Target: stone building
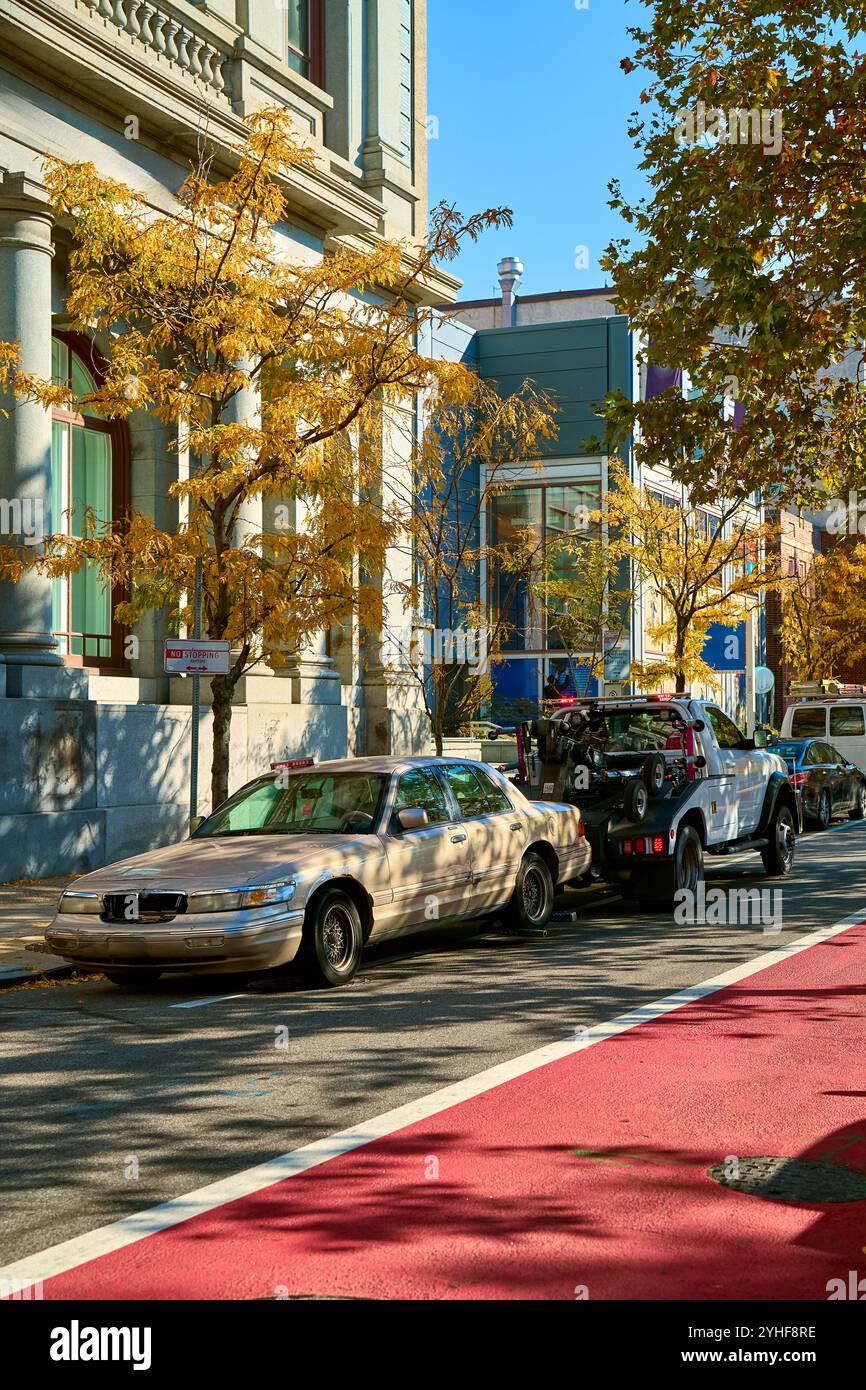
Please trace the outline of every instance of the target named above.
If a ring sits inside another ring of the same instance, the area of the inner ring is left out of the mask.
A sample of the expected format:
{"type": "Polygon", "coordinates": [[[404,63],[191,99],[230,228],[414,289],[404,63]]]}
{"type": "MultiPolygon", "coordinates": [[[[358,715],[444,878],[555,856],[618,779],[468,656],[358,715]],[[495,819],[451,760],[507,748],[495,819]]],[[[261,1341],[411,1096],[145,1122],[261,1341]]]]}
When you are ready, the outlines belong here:
{"type": "MultiPolygon", "coordinates": [[[[68,233],[52,219],[42,181],[42,160],[49,155],[92,161],[100,172],[142,190],[154,208],[167,211],[203,135],[218,151],[243,136],[242,118],[262,105],[285,104],[317,155],[315,170],[293,172],[288,190],[291,221],[284,229],[288,256],[314,258],[339,238],[365,245],[389,236],[424,237],[426,225],[426,0],[5,0],[0,10],[0,340],[19,340],[24,369],[85,384],[98,367],[98,346],[72,335],[65,313],[68,233]]],[[[0,589],[0,881],[90,868],[182,834],[189,812],[190,681],[163,675],[164,624],[157,615],[142,623],[129,643],[96,576],[84,572],[65,583],[32,576],[0,589]]],[[[174,518],[166,489],[186,460],[170,451],[164,428],[147,415],[133,415],[126,427],[22,404],[0,423],[0,527],[13,534],[73,527],[83,504],[108,518],[130,503],[170,527],[174,518]]],[[[381,667],[363,659],[358,632],[339,630],[297,653],[285,670],[254,672],[239,686],[232,725],[231,784],[237,787],[277,756],[331,756],[419,747],[424,724],[381,667]]],[[[444,272],[430,288],[431,303],[454,301],[458,284],[444,272]]],[[[209,728],[202,719],[200,784],[209,787],[209,728]]]]}

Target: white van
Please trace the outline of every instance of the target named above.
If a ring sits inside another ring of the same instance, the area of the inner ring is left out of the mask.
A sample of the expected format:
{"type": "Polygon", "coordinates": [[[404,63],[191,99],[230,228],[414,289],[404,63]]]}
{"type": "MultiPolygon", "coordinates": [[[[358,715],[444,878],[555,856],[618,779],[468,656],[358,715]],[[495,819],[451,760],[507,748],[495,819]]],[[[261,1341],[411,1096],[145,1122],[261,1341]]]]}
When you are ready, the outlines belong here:
{"type": "Polygon", "coordinates": [[[848,761],[866,772],[866,695],[843,697],[801,697],[785,711],[781,732],[782,738],[801,739],[816,739],[828,742],[848,761]]]}

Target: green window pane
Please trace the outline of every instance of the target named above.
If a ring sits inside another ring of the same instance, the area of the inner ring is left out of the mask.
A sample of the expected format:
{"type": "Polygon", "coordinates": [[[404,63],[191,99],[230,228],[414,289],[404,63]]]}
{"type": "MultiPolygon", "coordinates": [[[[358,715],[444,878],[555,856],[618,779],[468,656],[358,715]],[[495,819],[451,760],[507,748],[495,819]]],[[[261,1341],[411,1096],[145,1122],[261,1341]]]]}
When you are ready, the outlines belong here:
{"type": "Polygon", "coordinates": [[[69,353],[67,345],[58,339],[52,337],[52,383],[57,384],[65,384],[69,378],[69,353]]]}
{"type": "MultiPolygon", "coordinates": [[[[71,533],[79,536],[83,534],[86,509],[91,509],[98,521],[110,520],[112,513],[111,482],[111,450],[109,436],[103,433],[78,427],[71,430],[72,460],[71,533]]],[[[111,596],[94,564],[87,563],[84,568],[72,576],[70,582],[71,612],[71,627],[74,632],[96,636],[111,635],[111,596]]],[[[83,655],[95,657],[99,655],[98,644],[86,644],[83,655]]]]}

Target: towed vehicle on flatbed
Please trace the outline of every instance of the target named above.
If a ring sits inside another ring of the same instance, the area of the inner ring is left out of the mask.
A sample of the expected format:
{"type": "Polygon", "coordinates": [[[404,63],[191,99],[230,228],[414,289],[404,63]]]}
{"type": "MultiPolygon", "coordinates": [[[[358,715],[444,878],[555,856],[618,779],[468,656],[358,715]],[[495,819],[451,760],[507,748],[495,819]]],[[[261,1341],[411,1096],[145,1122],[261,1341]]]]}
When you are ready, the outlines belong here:
{"type": "Polygon", "coordinates": [[[522,783],[534,799],[579,802],[593,854],[593,872],[631,898],[647,904],[671,903],[682,890],[695,891],[704,874],[704,855],[721,856],[746,849],[760,854],[767,875],[786,876],[793,870],[796,838],[802,832],[802,808],[783,759],[768,749],[769,736],[762,731],[748,739],[716,705],[681,694],[575,700],[534,725],[520,741],[522,783]]]}

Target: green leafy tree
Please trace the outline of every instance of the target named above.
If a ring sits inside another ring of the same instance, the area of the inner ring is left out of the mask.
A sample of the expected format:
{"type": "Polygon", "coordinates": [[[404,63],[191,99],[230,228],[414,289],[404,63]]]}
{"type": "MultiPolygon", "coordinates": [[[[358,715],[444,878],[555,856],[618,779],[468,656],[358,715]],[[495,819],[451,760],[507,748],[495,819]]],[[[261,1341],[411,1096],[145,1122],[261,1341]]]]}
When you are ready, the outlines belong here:
{"type": "Polygon", "coordinates": [[[609,396],[606,411],[611,439],[623,443],[634,431],[639,464],[667,464],[699,497],[721,469],[735,473],[745,488],[775,488],[784,497],[807,498],[819,482],[834,492],[866,481],[866,399],[859,383],[866,337],[866,197],[863,153],[866,142],[866,4],[831,0],[652,0],[645,22],[630,30],[635,48],[621,66],[640,75],[643,88],[630,130],[650,185],[647,197],[631,204],[614,182],[611,200],[634,234],[611,244],[604,264],[613,274],[617,304],[641,333],[650,361],[689,370],[693,392],[665,391],[644,402],[609,396]]]}

